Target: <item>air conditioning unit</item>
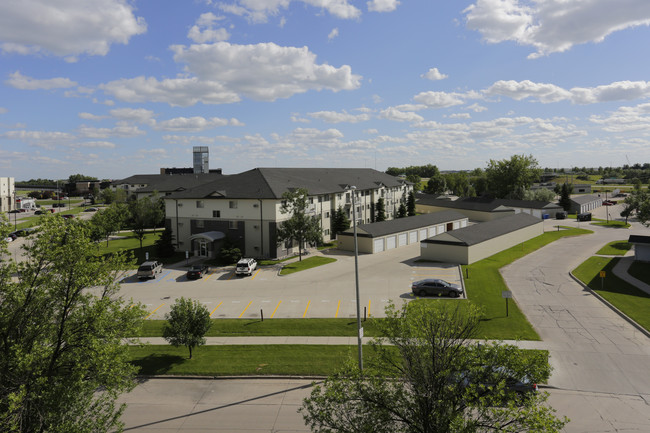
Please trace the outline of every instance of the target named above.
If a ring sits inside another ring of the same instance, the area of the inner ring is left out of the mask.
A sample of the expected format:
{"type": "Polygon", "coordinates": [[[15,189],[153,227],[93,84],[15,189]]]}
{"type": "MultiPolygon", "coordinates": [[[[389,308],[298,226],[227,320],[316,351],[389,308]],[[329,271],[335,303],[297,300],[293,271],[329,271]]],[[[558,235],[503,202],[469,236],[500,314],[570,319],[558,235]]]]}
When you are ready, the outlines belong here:
{"type": "Polygon", "coordinates": [[[256,229],[257,229],[260,227],[257,225],[252,226],[256,229]]]}
{"type": "Polygon", "coordinates": [[[258,208],[259,206],[259,204],[258,203],[254,203],[253,206],[254,208],[258,208]]]}
{"type": "Polygon", "coordinates": [[[177,205],[178,207],[182,207],[184,205],[182,203],[178,203],[177,205]]]}

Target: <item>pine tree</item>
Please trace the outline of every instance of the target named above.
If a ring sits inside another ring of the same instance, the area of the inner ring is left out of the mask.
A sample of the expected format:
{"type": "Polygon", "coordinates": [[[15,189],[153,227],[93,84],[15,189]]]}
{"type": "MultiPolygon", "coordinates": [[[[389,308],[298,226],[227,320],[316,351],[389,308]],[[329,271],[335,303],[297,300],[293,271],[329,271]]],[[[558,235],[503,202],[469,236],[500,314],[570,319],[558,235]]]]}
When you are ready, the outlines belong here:
{"type": "Polygon", "coordinates": [[[384,200],[383,198],[379,198],[375,207],[376,213],[375,221],[378,222],[385,221],[386,219],[384,200]]]}
{"type": "Polygon", "coordinates": [[[332,234],[336,235],[346,230],[350,227],[350,221],[340,205],[333,215],[331,228],[332,234]]]}
{"type": "Polygon", "coordinates": [[[411,191],[408,196],[407,203],[407,214],[408,216],[412,216],[416,215],[416,208],[415,195],[413,191],[411,191]]]}

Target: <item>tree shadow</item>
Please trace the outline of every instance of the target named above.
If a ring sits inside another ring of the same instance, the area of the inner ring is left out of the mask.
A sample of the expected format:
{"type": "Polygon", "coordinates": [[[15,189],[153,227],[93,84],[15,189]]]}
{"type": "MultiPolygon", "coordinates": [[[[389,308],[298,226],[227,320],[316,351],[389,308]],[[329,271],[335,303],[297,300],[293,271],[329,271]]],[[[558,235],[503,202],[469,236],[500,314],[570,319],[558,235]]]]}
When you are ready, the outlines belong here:
{"type": "Polygon", "coordinates": [[[139,368],[138,373],[140,375],[160,375],[165,374],[176,365],[181,364],[187,360],[187,358],[178,355],[160,354],[151,354],[142,358],[135,360],[129,362],[139,368]]]}

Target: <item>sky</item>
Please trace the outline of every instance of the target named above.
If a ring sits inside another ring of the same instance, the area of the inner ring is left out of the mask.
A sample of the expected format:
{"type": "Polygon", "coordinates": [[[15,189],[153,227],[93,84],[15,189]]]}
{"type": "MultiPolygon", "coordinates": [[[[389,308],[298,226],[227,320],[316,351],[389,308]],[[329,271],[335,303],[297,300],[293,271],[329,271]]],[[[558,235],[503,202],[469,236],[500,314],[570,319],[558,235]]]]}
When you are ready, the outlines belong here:
{"type": "Polygon", "coordinates": [[[378,169],[433,164],[446,171],[485,168],[489,160],[509,159],[514,154],[534,155],[542,168],[617,166],[650,162],[650,0],[182,0],[3,0],[0,4],[0,175],[22,180],[40,178],[61,179],[79,173],[104,179],[120,179],[135,174],[158,173],[161,167],[192,167],[192,146],[209,146],[210,168],[233,174],[257,167],[364,167],[378,169]]]}

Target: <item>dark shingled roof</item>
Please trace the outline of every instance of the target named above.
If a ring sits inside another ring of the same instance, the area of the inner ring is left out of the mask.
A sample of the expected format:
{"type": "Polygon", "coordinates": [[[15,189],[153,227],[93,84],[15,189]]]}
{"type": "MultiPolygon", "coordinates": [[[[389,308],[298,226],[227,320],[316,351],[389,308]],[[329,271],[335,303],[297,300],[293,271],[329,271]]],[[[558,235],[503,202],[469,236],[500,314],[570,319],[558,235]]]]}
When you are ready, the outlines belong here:
{"type": "Polygon", "coordinates": [[[157,181],[163,175],[157,174],[137,174],[129,177],[111,182],[111,185],[114,186],[126,184],[150,184],[157,181]]]}
{"type": "Polygon", "coordinates": [[[176,192],[166,197],[171,198],[234,198],[245,199],[249,198],[272,199],[280,199],[285,192],[299,188],[306,188],[310,195],[316,195],[338,193],[344,191],[347,186],[355,186],[360,191],[378,188],[382,185],[389,187],[395,187],[410,183],[373,169],[345,168],[256,168],[242,173],[226,176],[224,178],[195,187],[186,191],[176,192]]]}
{"type": "Polygon", "coordinates": [[[628,241],[629,243],[640,244],[650,244],[650,236],[636,235],[630,235],[628,241]]]}
{"type": "MultiPolygon", "coordinates": [[[[391,220],[366,224],[357,225],[357,232],[359,236],[369,237],[373,238],[420,228],[432,225],[467,219],[465,215],[455,211],[449,210],[419,215],[391,220]]],[[[338,235],[353,235],[353,227],[338,235]]]]}
{"type": "Polygon", "coordinates": [[[466,199],[450,200],[438,199],[433,195],[418,195],[417,202],[416,203],[420,205],[445,207],[448,208],[470,210],[488,212],[512,212],[512,209],[506,207],[500,203],[496,203],[494,199],[483,199],[479,198],[475,199],[466,199]]]}
{"type": "Polygon", "coordinates": [[[541,219],[525,213],[519,213],[490,221],[447,232],[422,241],[428,243],[448,244],[470,246],[498,237],[535,224],[542,223],[541,219]],[[450,236],[457,240],[452,240],[446,239],[450,236]]]}
{"type": "Polygon", "coordinates": [[[204,173],[202,174],[184,174],[162,175],[156,180],[152,182],[146,187],[141,188],[136,191],[139,193],[153,193],[154,191],[161,192],[171,192],[189,189],[203,184],[209,182],[223,178],[225,175],[218,173],[204,173]]]}

